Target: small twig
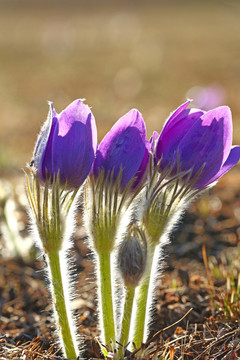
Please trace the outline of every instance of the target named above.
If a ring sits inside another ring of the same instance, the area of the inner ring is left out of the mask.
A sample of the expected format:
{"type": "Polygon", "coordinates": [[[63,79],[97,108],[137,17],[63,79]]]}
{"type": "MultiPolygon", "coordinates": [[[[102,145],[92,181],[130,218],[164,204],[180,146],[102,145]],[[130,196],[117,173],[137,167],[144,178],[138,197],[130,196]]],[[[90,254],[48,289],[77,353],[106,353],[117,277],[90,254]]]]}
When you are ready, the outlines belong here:
{"type": "Polygon", "coordinates": [[[197,360],[201,358],[203,354],[204,354],[215,345],[221,342],[222,341],[226,338],[236,333],[240,332],[240,329],[238,328],[234,330],[223,335],[218,339],[217,339],[210,344],[202,353],[197,356],[194,360],[197,360]]]}
{"type": "MultiPolygon", "coordinates": [[[[152,336],[153,337],[144,344],[146,348],[151,342],[152,342],[155,337],[159,335],[163,332],[169,329],[177,324],[183,320],[193,309],[194,308],[190,308],[185,315],[184,315],[178,320],[172,324],[160,330],[152,336]]],[[[132,358],[140,349],[141,351],[141,347],[140,347],[136,349],[131,353],[130,358],[132,358]]]]}

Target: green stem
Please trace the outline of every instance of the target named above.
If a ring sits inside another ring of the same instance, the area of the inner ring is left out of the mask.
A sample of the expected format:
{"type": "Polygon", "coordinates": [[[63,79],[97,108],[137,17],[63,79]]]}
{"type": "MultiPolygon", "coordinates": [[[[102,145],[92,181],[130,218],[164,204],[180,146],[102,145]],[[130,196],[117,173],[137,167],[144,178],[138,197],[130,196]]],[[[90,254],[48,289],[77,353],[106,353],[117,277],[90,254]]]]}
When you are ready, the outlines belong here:
{"type": "Polygon", "coordinates": [[[66,299],[64,292],[63,282],[61,270],[60,259],[60,251],[52,251],[47,253],[50,274],[51,280],[51,284],[52,298],[55,310],[55,314],[57,319],[57,324],[58,332],[60,336],[64,351],[64,356],[70,359],[77,359],[76,349],[75,348],[73,338],[73,329],[71,329],[69,321],[71,314],[69,308],[69,304],[67,304],[66,299]]]}
{"type": "Polygon", "coordinates": [[[111,273],[111,252],[102,252],[98,253],[99,261],[99,276],[100,296],[102,323],[103,332],[104,332],[103,336],[103,340],[105,345],[110,345],[111,341],[115,342],[115,329],[114,320],[113,303],[112,296],[111,273]]]}
{"type": "Polygon", "coordinates": [[[119,349],[119,356],[121,356],[124,351],[124,347],[127,345],[129,337],[130,326],[131,322],[133,304],[135,292],[135,287],[128,286],[126,289],[125,300],[124,309],[122,321],[121,335],[119,343],[121,345],[119,349]]]}
{"type": "Polygon", "coordinates": [[[148,266],[146,271],[145,276],[138,290],[136,298],[136,321],[135,319],[133,338],[132,340],[135,344],[137,348],[140,347],[144,339],[145,329],[147,325],[146,323],[147,307],[149,306],[148,301],[149,288],[151,277],[154,253],[155,253],[156,244],[149,244],[148,251],[148,266]]]}

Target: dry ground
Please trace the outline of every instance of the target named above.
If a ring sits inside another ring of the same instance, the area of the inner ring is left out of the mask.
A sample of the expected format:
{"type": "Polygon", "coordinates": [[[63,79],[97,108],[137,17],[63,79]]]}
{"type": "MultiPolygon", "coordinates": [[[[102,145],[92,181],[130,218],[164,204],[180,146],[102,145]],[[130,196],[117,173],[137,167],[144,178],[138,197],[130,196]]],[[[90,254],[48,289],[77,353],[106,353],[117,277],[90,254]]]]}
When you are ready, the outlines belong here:
{"type": "MultiPolygon", "coordinates": [[[[171,245],[166,248],[165,269],[158,284],[153,319],[149,341],[144,348],[135,353],[135,358],[172,359],[238,359],[240,355],[240,276],[239,250],[240,236],[240,195],[239,168],[235,168],[230,175],[224,177],[212,191],[194,203],[173,235],[171,245]],[[191,309],[186,318],[181,319],[191,309]]],[[[38,259],[25,261],[15,258],[8,258],[1,256],[0,261],[0,359],[64,359],[56,343],[49,294],[45,286],[44,271],[44,260],[38,259]]],[[[78,295],[73,304],[75,309],[80,333],[83,337],[86,346],[85,353],[86,358],[101,358],[96,339],[99,335],[96,308],[96,287],[93,271],[93,262],[85,243],[85,235],[79,223],[72,253],[78,273],[76,288],[78,295]]],[[[27,218],[22,205],[17,206],[17,218],[25,223],[21,228],[22,237],[26,236],[27,231],[26,226],[27,218]]],[[[2,238],[2,253],[6,252],[2,238]]],[[[131,353],[126,354],[130,359],[131,353]]]]}

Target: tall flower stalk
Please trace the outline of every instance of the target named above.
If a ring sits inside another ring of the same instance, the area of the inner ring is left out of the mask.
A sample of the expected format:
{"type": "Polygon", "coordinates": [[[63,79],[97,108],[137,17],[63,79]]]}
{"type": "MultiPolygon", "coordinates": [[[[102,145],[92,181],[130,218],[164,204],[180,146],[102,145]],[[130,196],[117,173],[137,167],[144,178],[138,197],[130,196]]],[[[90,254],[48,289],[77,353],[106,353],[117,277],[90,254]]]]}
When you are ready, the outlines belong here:
{"type": "Polygon", "coordinates": [[[148,247],[147,265],[144,277],[136,293],[136,313],[133,336],[133,340],[138,348],[146,337],[148,330],[148,324],[150,317],[152,300],[154,296],[155,280],[159,271],[162,247],[168,242],[168,235],[178,220],[190,200],[189,196],[194,198],[198,191],[193,191],[187,186],[190,174],[180,172],[176,175],[168,178],[172,168],[170,168],[160,175],[156,169],[159,169],[160,161],[152,175],[151,181],[146,186],[145,201],[143,206],[143,210],[141,222],[146,235],[148,247]]]}
{"type": "Polygon", "coordinates": [[[121,171],[116,182],[111,175],[108,179],[104,179],[104,173],[102,172],[96,183],[91,175],[86,185],[85,200],[85,224],[90,240],[90,245],[95,251],[97,263],[97,273],[99,292],[99,300],[100,322],[102,330],[102,340],[106,345],[116,341],[115,314],[113,299],[112,280],[112,263],[111,259],[117,237],[121,229],[121,221],[130,204],[125,201],[128,194],[129,186],[125,188],[124,192],[120,195],[120,189],[121,171]]]}
{"type": "Polygon", "coordinates": [[[132,110],[119,120],[106,135],[98,147],[93,169],[93,173],[90,177],[86,185],[85,208],[85,227],[90,240],[90,244],[96,256],[97,262],[97,274],[99,294],[99,298],[101,335],[103,343],[110,345],[111,342],[115,342],[117,326],[116,325],[116,295],[112,286],[114,282],[113,275],[114,271],[113,260],[113,253],[129,223],[131,220],[131,207],[133,200],[139,192],[141,179],[144,175],[144,171],[147,164],[148,156],[148,152],[146,152],[146,130],[145,125],[140,113],[136,110],[132,110]]]}
{"type": "Polygon", "coordinates": [[[51,182],[51,186],[49,181],[46,181],[44,189],[40,184],[35,171],[30,170],[30,175],[26,174],[26,192],[31,214],[33,226],[39,247],[43,250],[48,267],[48,273],[50,281],[50,289],[52,297],[55,317],[57,326],[57,332],[66,357],[73,359],[77,359],[78,350],[76,330],[71,310],[70,299],[70,294],[69,275],[66,271],[68,264],[66,254],[71,244],[70,238],[73,228],[67,221],[72,218],[73,214],[74,204],[78,191],[66,192],[59,188],[59,176],[51,182]]]}

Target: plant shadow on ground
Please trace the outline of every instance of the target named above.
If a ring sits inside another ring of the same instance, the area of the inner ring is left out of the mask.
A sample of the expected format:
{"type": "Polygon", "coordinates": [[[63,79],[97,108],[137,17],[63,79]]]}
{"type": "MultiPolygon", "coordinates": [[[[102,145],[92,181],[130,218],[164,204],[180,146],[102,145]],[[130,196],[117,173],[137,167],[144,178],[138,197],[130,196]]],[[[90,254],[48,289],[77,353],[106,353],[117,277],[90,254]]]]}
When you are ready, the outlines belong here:
{"type": "MultiPolygon", "coordinates": [[[[147,359],[238,359],[240,355],[240,329],[239,325],[240,313],[240,266],[239,262],[240,250],[239,245],[240,223],[240,192],[239,171],[237,167],[231,174],[222,179],[216,187],[194,203],[174,232],[171,243],[165,250],[164,269],[157,288],[150,333],[147,343],[133,353],[126,351],[126,358],[147,359]]],[[[16,257],[8,258],[4,255],[4,242],[1,238],[2,255],[0,259],[0,359],[63,359],[55,335],[48,290],[45,285],[44,270],[45,265],[42,259],[23,261],[16,257]]],[[[96,288],[92,258],[85,243],[85,234],[80,225],[75,236],[75,244],[72,252],[78,273],[76,287],[78,295],[73,302],[80,333],[85,344],[84,358],[101,358],[97,339],[99,335],[96,308],[96,288]]],[[[21,225],[21,233],[23,237],[27,235],[28,219],[20,201],[16,209],[18,220],[21,225]]],[[[115,356],[109,352],[109,358],[115,356]]]]}

